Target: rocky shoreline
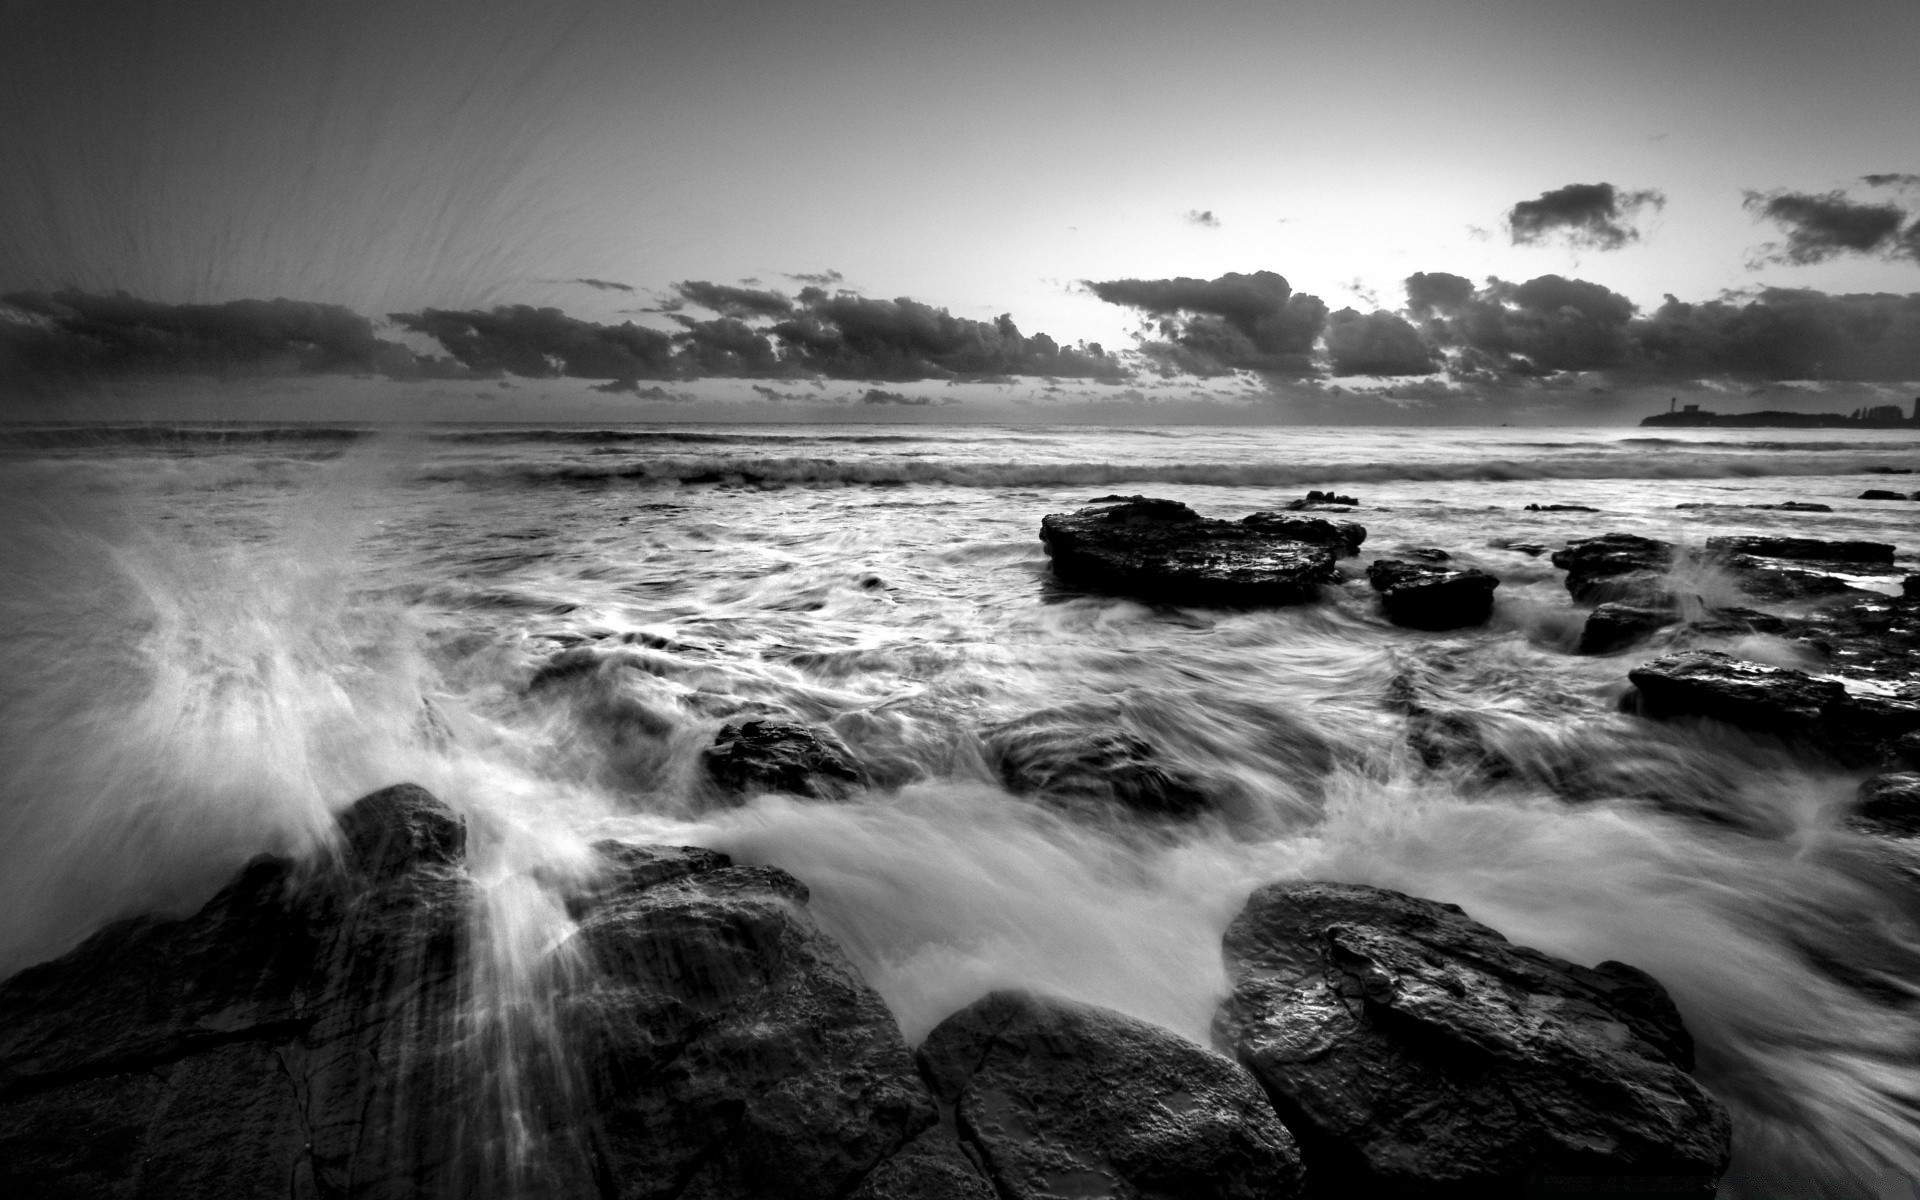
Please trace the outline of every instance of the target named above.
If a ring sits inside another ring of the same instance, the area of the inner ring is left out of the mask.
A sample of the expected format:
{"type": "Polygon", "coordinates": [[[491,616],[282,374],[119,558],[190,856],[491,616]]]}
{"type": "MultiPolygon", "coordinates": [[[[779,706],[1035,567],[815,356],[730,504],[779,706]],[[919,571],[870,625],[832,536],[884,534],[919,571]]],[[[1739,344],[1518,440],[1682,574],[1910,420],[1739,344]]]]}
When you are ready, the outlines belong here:
{"type": "MultiPolygon", "coordinates": [[[[829,1200],[1556,1195],[1712,1196],[1732,1152],[1729,1114],[1693,1079],[1693,1042],[1660,982],[1624,962],[1584,967],[1509,941],[1456,907],[1371,886],[1275,881],[1252,892],[1220,944],[1229,982],[1207,1047],[1109,1009],[1021,991],[995,991],[949,1015],[915,1048],[845,953],[812,919],[801,880],[703,848],[607,842],[565,900],[574,927],[532,1006],[476,995],[480,902],[460,816],[422,788],[401,784],[359,799],[340,814],[336,852],[317,861],[258,858],[189,918],[127,920],[0,984],[0,1182],[21,1197],[783,1197],[829,1200]]],[[[1859,583],[1899,578],[1893,545],[1789,538],[1714,538],[1697,554],[1654,539],[1612,533],[1571,541],[1551,556],[1586,615],[1579,654],[1658,653],[1631,670],[1622,708],[1647,722],[1713,722],[1867,776],[1848,824],[1920,884],[1920,575],[1893,597],[1859,583]],[[1776,612],[1709,606],[1687,581],[1717,571],[1776,612]],[[1749,635],[1784,640],[1814,671],[1749,660],[1728,651],[1749,635]]],[[[1172,500],[1113,496],[1041,523],[1058,585],[1175,605],[1309,604],[1346,580],[1368,537],[1353,498],[1318,494],[1285,509],[1214,521],[1172,500]]],[[[1058,708],[979,731],[984,766],[1014,795],[1162,824],[1208,818],[1218,802],[1147,739],[1058,708]]],[[[892,776],[828,728],[771,714],[729,714],[700,757],[710,801],[727,805],[771,791],[832,804],[892,776]]],[[[1500,580],[1436,547],[1372,559],[1364,571],[1384,622],[1426,632],[1471,629],[1491,619],[1500,580]]],[[[1504,771],[1498,743],[1400,676],[1384,701],[1427,766],[1504,771]]],[[[614,732],[644,721],[605,684],[626,660],[589,646],[553,655],[526,689],[614,732]]]]}

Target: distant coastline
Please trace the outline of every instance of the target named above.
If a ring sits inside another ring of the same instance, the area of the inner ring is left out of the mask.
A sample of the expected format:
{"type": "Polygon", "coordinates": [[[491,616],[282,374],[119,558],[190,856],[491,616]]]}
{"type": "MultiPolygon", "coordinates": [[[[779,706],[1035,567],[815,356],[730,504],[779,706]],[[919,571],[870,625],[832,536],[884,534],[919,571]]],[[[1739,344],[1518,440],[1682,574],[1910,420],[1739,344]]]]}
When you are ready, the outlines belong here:
{"type": "Polygon", "coordinates": [[[1724,414],[1701,410],[1698,405],[1688,405],[1675,410],[1646,417],[1640,423],[1641,427],[1799,428],[1920,429],[1920,398],[1915,399],[1913,416],[1908,416],[1899,405],[1887,405],[1855,410],[1852,414],[1770,411],[1724,414]]]}

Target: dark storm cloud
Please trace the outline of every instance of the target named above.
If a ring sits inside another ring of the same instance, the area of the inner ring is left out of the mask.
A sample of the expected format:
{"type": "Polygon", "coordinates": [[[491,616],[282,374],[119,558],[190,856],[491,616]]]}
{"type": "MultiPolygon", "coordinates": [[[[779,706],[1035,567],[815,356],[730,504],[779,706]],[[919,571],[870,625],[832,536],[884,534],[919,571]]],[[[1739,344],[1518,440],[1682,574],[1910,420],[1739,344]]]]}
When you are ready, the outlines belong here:
{"type": "MultiPolygon", "coordinates": [[[[1604,370],[1625,365],[1630,357],[1626,328],[1636,309],[1630,300],[1596,283],[1549,274],[1518,284],[1491,278],[1468,298],[1460,298],[1450,276],[1441,284],[1449,306],[1414,310],[1427,314],[1422,330],[1432,344],[1452,353],[1451,365],[1456,374],[1476,377],[1545,376],[1568,371],[1604,370]]],[[[1422,280],[1423,299],[1431,301],[1432,277],[1414,277],[1422,280]]]]}
{"type": "Polygon", "coordinates": [[[778,291],[734,286],[702,281],[686,281],[674,285],[676,292],[686,301],[728,317],[742,319],[782,317],[790,313],[793,307],[792,300],[778,291]]]}
{"type": "Polygon", "coordinates": [[[1746,192],[1745,206],[1762,218],[1774,222],[1786,232],[1786,243],[1768,243],[1757,250],[1749,267],[1765,264],[1810,265],[1846,254],[1872,255],[1888,259],[1909,258],[1920,262],[1920,219],[1903,229],[1908,215],[1899,205],[1863,203],[1849,199],[1841,190],[1816,195],[1781,190],[1768,193],[1746,192]]]}
{"type": "Polygon", "coordinates": [[[764,332],[735,317],[722,317],[705,322],[682,316],[674,318],[682,325],[682,332],[672,336],[679,350],[677,361],[679,370],[690,377],[718,376],[729,377],[773,377],[792,373],[764,332]]]}
{"type": "Polygon", "coordinates": [[[128,297],[68,292],[15,292],[0,298],[0,360],[13,372],[52,375],[179,371],[236,370],[278,374],[377,373],[400,377],[464,375],[442,360],[419,357],[404,346],[376,337],[370,320],[341,306],[281,299],[174,305],[128,297]]]}
{"type": "Polygon", "coordinates": [[[1573,184],[1541,194],[1537,199],[1518,202],[1507,212],[1505,220],[1513,245],[1535,245],[1556,239],[1578,248],[1606,251],[1619,249],[1641,236],[1632,221],[1646,207],[1663,208],[1666,197],[1656,190],[1622,191],[1609,182],[1589,184],[1573,184]]]}
{"type": "Polygon", "coordinates": [[[1416,272],[1405,280],[1409,312],[1418,319],[1424,319],[1457,311],[1472,301],[1477,288],[1470,279],[1444,272],[1416,272]]]}
{"type": "Polygon", "coordinates": [[[1908,173],[1878,173],[1861,176],[1861,182],[1872,187],[1901,187],[1920,186],[1920,174],[1908,173]]]}
{"type": "Polygon", "coordinates": [[[1830,294],[1810,289],[1767,288],[1743,304],[1725,300],[1686,304],[1670,296],[1649,318],[1634,323],[1632,331],[1639,364],[1650,373],[1666,377],[1893,382],[1920,380],[1920,294],[1830,294]]]}
{"type": "Polygon", "coordinates": [[[1294,294],[1286,278],[1268,270],[1249,274],[1227,273],[1211,281],[1188,277],[1083,282],[1101,300],[1136,309],[1156,319],[1163,342],[1145,342],[1141,349],[1173,369],[1209,376],[1243,369],[1291,376],[1311,373],[1313,348],[1326,322],[1327,307],[1317,296],[1294,294]]]}
{"type": "Polygon", "coordinates": [[[1399,315],[1384,310],[1363,314],[1351,308],[1345,308],[1330,315],[1326,333],[1326,343],[1333,375],[1407,376],[1432,374],[1440,369],[1445,359],[1437,348],[1426,343],[1419,330],[1399,315]]]}
{"type": "Polygon", "coordinates": [[[1211,210],[1190,210],[1183,215],[1183,219],[1189,223],[1207,228],[1218,228],[1222,225],[1220,221],[1211,210]]]}
{"type": "Polygon", "coordinates": [[[416,313],[390,313],[390,319],[405,329],[434,338],[457,360],[478,374],[504,373],[533,378],[569,377],[604,380],[669,379],[677,375],[671,334],[627,323],[611,327],[569,317],[559,309],[514,305],[484,311],[452,311],[429,309],[416,313]]]}
{"type": "Polygon", "coordinates": [[[583,285],[597,290],[630,293],[637,291],[634,287],[620,282],[583,277],[569,280],[567,282],[583,285]]]}
{"type": "Polygon", "coordinates": [[[960,317],[909,298],[878,300],[809,286],[797,295],[794,316],[774,324],[769,331],[781,346],[783,358],[797,370],[842,379],[865,379],[903,382],[933,378],[976,378],[1024,375],[1103,379],[1123,379],[1127,369],[1096,343],[1064,348],[1045,334],[1023,335],[1007,313],[989,322],[960,317]]]}

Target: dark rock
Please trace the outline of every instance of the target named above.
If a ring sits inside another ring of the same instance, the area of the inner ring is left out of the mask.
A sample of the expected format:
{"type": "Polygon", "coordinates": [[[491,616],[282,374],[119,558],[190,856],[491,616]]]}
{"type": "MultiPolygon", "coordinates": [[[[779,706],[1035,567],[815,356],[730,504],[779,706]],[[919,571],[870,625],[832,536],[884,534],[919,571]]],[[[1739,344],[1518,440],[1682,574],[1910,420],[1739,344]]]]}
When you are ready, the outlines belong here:
{"type": "Polygon", "coordinates": [[[1668,542],[1622,533],[1610,533],[1598,537],[1575,541],[1551,556],[1552,565],[1568,571],[1566,586],[1575,600],[1590,603],[1621,601],[1644,603],[1667,596],[1667,574],[1674,555],[1674,546],[1668,542]]]}
{"type": "Polygon", "coordinates": [[[1761,506],[1780,511],[1827,513],[1834,511],[1830,505],[1812,502],[1787,501],[1774,505],[1761,506]]]}
{"type": "Polygon", "coordinates": [[[1920,600],[1920,574],[1907,574],[1902,581],[1902,597],[1909,600],[1920,600]]]}
{"type": "Polygon", "coordinates": [[[1512,1196],[1567,1191],[1710,1197],[1729,1157],[1729,1120],[1718,1104],[1691,1079],[1691,1042],[1660,985],[1634,968],[1610,961],[1590,970],[1511,943],[1452,906],[1358,885],[1291,883],[1260,888],[1226,931],[1225,948],[1232,989],[1216,1020],[1216,1035],[1259,1079],[1300,1144],[1314,1193],[1329,1196],[1512,1196]]]}
{"type": "Polygon", "coordinates": [[[1141,814],[1182,817],[1197,815],[1209,809],[1207,796],[1195,782],[1166,767],[1158,750],[1141,736],[1122,729],[1102,729],[1090,721],[1091,714],[1071,709],[1037,712],[982,731],[986,755],[1008,792],[1087,800],[1103,805],[1118,804],[1141,814]]]}
{"type": "Polygon", "coordinates": [[[1706,716],[1746,728],[1775,733],[1809,735],[1838,716],[1848,705],[1848,693],[1842,684],[1789,669],[1741,660],[1717,651],[1692,650],[1656,659],[1629,672],[1629,679],[1638,690],[1640,710],[1651,717],[1706,716]]]}
{"type": "Polygon", "coordinates": [[[1807,538],[1762,536],[1709,537],[1705,546],[1707,556],[1726,559],[1737,556],[1842,563],[1892,563],[1895,551],[1894,545],[1867,541],[1825,541],[1807,538]]]}
{"type": "Polygon", "coordinates": [[[769,792],[821,798],[840,797],[861,781],[861,771],[851,756],[832,735],[802,724],[768,719],[754,719],[723,726],[705,752],[704,761],[711,778],[724,790],[744,796],[769,792]]]}
{"type": "Polygon", "coordinates": [[[1427,630],[1445,630],[1483,623],[1492,611],[1493,593],[1500,581],[1489,573],[1476,569],[1456,570],[1423,563],[1411,563],[1394,560],[1378,560],[1368,566],[1368,580],[1380,594],[1386,614],[1395,624],[1427,630]]]}
{"type": "Polygon", "coordinates": [[[1301,1171],[1293,1140],[1250,1077],[1234,1063],[1161,1028],[1107,1010],[1015,992],[995,992],[936,1026],[919,1052],[922,1067],[941,1102],[954,1110],[961,1138],[974,1147],[1005,1200],[1049,1200],[1061,1196],[1249,1200],[1299,1195],[1301,1171]]]}
{"type": "Polygon", "coordinates": [[[1288,510],[1297,511],[1325,507],[1348,508],[1361,506],[1357,498],[1339,495],[1330,491],[1310,490],[1304,498],[1291,501],[1282,507],[1288,510]]]}
{"type": "Polygon", "coordinates": [[[1526,506],[1524,511],[1539,512],[1597,512],[1601,510],[1589,506],[1569,504],[1552,504],[1542,505],[1535,503],[1531,503],[1526,506]]]}
{"type": "Polygon", "coordinates": [[[456,818],[422,789],[401,786],[364,798],[345,813],[346,868],[307,872],[282,859],[259,859],[191,917],[176,922],[142,918],[106,928],[63,958],[28,969],[0,986],[0,1178],[10,1196],[464,1195],[478,1185],[479,1151],[498,1138],[484,1110],[462,1127],[449,1118],[440,1097],[480,1094],[480,1061],[461,1046],[459,967],[471,921],[472,890],[458,864],[463,841],[456,818]],[[463,1159],[461,1137],[477,1152],[463,1159]]]}
{"type": "Polygon", "coordinates": [[[959,1144],[954,1134],[939,1126],[928,1129],[873,1169],[847,1200],[999,1200],[992,1184],[959,1144]]]}
{"type": "Polygon", "coordinates": [[[892,1016],[805,912],[806,888],[775,868],[730,865],[706,852],[678,855],[606,842],[601,848],[615,875],[656,879],[650,886],[602,892],[583,911],[576,940],[596,972],[563,999],[561,1024],[588,1071],[585,1102],[593,1117],[599,1174],[628,1196],[777,1196],[816,1200],[843,1196],[937,1119],[892,1016]]]}
{"type": "Polygon", "coordinates": [[[1904,493],[1882,489],[1868,489],[1857,498],[1863,500],[1907,500],[1908,498],[1904,493]]]}
{"type": "Polygon", "coordinates": [[[1532,557],[1537,557],[1546,551],[1547,547],[1542,543],[1523,541],[1517,541],[1503,538],[1491,540],[1488,544],[1490,548],[1511,550],[1532,557]]]}
{"type": "Polygon", "coordinates": [[[1040,531],[1056,576],[1070,585],[1171,603],[1211,605],[1258,605],[1300,603],[1318,597],[1321,586],[1337,579],[1334,547],[1270,534],[1243,523],[1202,519],[1179,502],[1136,496],[1122,503],[1045,516],[1040,531]]]}
{"type": "Polygon", "coordinates": [[[1888,466],[1874,466],[1866,469],[1866,473],[1894,475],[1903,475],[1916,473],[1912,468],[1899,468],[1888,466]]]}
{"type": "Polygon", "coordinates": [[[1849,826],[1861,832],[1881,837],[1920,838],[1920,773],[1903,772],[1880,775],[1867,780],[1859,787],[1857,807],[1847,820],[1849,826]]]}
{"type": "Polygon", "coordinates": [[[1334,548],[1337,557],[1350,557],[1357,554],[1367,535],[1365,528],[1354,521],[1331,521],[1321,518],[1291,516],[1280,513],[1263,511],[1254,513],[1243,519],[1241,523],[1261,533],[1334,548]]]}
{"type": "MultiPolygon", "coordinates": [[[[1598,606],[1588,615],[1578,647],[1580,654],[1601,654],[1630,645],[1656,630],[1684,622],[1679,609],[1673,605],[1637,605],[1609,601],[1598,606]]],[[[1789,627],[1788,622],[1776,616],[1744,608],[1710,609],[1685,624],[1694,632],[1712,636],[1736,636],[1748,633],[1779,634],[1789,627]]]]}
{"type": "Polygon", "coordinates": [[[1451,561],[1452,556],[1445,550],[1434,547],[1404,547],[1396,552],[1412,560],[1431,563],[1441,563],[1451,561]]]}

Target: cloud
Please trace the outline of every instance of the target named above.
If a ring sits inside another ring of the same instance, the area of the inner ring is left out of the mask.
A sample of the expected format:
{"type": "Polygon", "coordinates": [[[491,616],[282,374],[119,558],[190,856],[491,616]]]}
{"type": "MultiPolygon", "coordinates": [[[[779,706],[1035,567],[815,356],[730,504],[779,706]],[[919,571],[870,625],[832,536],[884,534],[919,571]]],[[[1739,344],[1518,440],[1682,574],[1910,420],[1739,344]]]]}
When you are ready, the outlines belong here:
{"type": "Polygon", "coordinates": [[[920,379],[1028,375],[1119,380],[1128,374],[1126,367],[1096,343],[1064,348],[1045,334],[1023,335],[1007,313],[988,322],[959,317],[907,297],[883,300],[809,287],[797,296],[794,316],[773,325],[769,332],[780,343],[784,360],[799,370],[835,378],[906,382],[920,379]]]}
{"type": "Polygon", "coordinates": [[[703,281],[686,281],[673,285],[681,299],[725,316],[743,319],[783,317],[792,311],[792,301],[779,291],[732,286],[703,281]]]}
{"type": "Polygon", "coordinates": [[[1876,173],[1862,176],[1860,181],[1871,187],[1920,187],[1920,174],[1908,173],[1876,173]]]}
{"type": "Polygon", "coordinates": [[[924,406],[932,404],[932,400],[926,396],[909,397],[900,393],[873,388],[866,391],[860,399],[861,404],[878,405],[924,406]]]}
{"type": "Polygon", "coordinates": [[[1419,330],[1399,315],[1381,310],[1363,314],[1351,308],[1344,308],[1331,315],[1327,326],[1326,341],[1333,375],[1412,376],[1433,374],[1441,368],[1445,359],[1437,348],[1426,343],[1419,330]]]}
{"type": "Polygon", "coordinates": [[[599,393],[612,394],[628,393],[639,399],[682,402],[695,399],[691,393],[670,391],[656,384],[642,388],[636,380],[617,380],[594,386],[591,390],[599,393]]]}
{"type": "Polygon", "coordinates": [[[1103,301],[1136,309],[1157,319],[1162,342],[1144,342],[1142,350],[1160,360],[1170,369],[1205,375],[1247,370],[1284,375],[1311,374],[1313,348],[1326,322],[1327,306],[1316,296],[1294,294],[1287,279],[1269,270],[1249,274],[1227,273],[1211,281],[1187,277],[1082,282],[1103,301]]]}
{"type": "Polygon", "coordinates": [[[176,305],[116,295],[69,292],[17,292],[0,297],[0,363],[7,373],[44,376],[133,372],[234,371],[275,374],[380,374],[405,378],[465,376],[468,372],[442,359],[420,356],[403,345],[377,337],[369,319],[341,306],[283,299],[176,305]]]}
{"type": "Polygon", "coordinates": [[[1638,362],[1647,373],[1669,378],[1729,378],[1739,380],[1823,380],[1869,382],[1920,381],[1920,293],[1904,295],[1884,293],[1831,294],[1811,289],[1766,288],[1743,302],[1728,300],[1685,304],[1671,296],[1649,317],[1631,328],[1638,362]]]}
{"type": "Polygon", "coordinates": [[[1537,199],[1518,202],[1507,213],[1504,221],[1514,245],[1538,245],[1557,239],[1574,248],[1604,251],[1617,250],[1641,237],[1632,220],[1645,208],[1661,209],[1666,197],[1657,190],[1622,191],[1609,182],[1589,184],[1573,184],[1541,194],[1537,199]]]}
{"type": "Polygon", "coordinates": [[[1182,215],[1182,219],[1191,224],[1207,228],[1218,228],[1222,225],[1220,221],[1211,210],[1190,210],[1182,215]]]}
{"type": "Polygon", "coordinates": [[[785,278],[805,284],[824,288],[839,284],[844,281],[843,275],[837,270],[829,269],[820,273],[804,273],[786,274],[785,278]]]}
{"type": "Polygon", "coordinates": [[[624,381],[674,378],[677,372],[671,335],[628,322],[617,326],[602,325],[566,316],[560,309],[512,305],[481,311],[424,310],[418,313],[390,313],[390,319],[408,330],[434,338],[457,360],[478,374],[504,373],[535,378],[567,377],[624,381]]]}
{"type": "Polygon", "coordinates": [[[1746,192],[1744,207],[1780,226],[1788,234],[1785,243],[1768,243],[1756,249],[1749,270],[1768,264],[1807,265],[1819,263],[1846,254],[1872,255],[1892,260],[1906,257],[1920,262],[1920,219],[1902,231],[1908,215],[1899,205],[1863,203],[1851,200],[1840,190],[1819,194],[1778,190],[1768,193],[1746,192]]]}
{"type": "Polygon", "coordinates": [[[677,366],[682,373],[695,378],[709,376],[738,377],[770,377],[793,373],[763,332],[734,317],[722,317],[704,322],[681,316],[675,318],[682,326],[682,332],[672,336],[678,349],[677,366]]]}
{"type": "Polygon", "coordinates": [[[630,293],[637,291],[634,287],[620,282],[583,277],[567,280],[566,282],[583,285],[597,290],[630,293]]]}

